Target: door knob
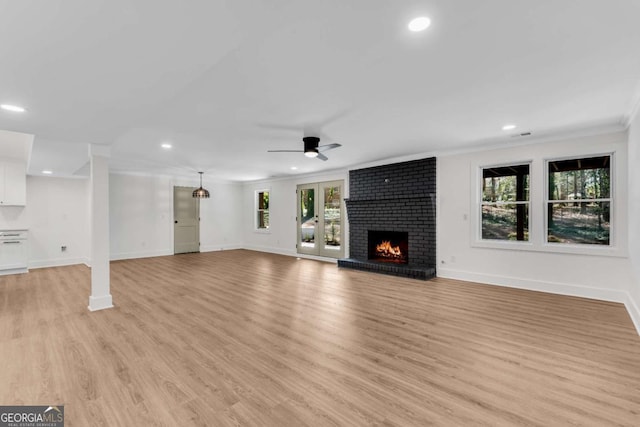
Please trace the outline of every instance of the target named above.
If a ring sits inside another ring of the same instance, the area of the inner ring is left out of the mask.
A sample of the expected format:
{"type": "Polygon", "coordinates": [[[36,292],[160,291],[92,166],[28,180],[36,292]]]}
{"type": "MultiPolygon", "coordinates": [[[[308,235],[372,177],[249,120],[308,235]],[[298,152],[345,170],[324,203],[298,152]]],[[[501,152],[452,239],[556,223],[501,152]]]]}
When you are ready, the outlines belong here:
{"type": "Polygon", "coordinates": [[[177,224],[178,222],[179,221],[175,220],[174,223],[177,224]]]}

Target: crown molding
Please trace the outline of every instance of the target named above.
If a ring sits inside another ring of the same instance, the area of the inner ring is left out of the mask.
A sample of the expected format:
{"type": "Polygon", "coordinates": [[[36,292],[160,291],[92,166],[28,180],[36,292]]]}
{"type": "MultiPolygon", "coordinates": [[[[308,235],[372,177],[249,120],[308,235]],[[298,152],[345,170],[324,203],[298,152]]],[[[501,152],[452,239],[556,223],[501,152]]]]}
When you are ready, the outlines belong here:
{"type": "Polygon", "coordinates": [[[640,82],[636,88],[634,95],[631,102],[631,107],[628,114],[623,117],[621,121],[622,125],[627,129],[628,129],[634,119],[640,112],[640,82]]]}

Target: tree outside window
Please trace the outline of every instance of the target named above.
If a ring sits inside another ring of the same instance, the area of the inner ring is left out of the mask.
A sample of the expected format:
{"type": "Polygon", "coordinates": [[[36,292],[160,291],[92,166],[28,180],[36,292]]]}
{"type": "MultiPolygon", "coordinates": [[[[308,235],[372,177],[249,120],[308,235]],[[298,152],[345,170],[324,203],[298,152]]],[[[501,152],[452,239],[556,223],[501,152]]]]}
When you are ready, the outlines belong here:
{"type": "Polygon", "coordinates": [[[257,229],[269,229],[269,191],[257,191],[257,229]]]}
{"type": "Polygon", "coordinates": [[[611,155],[594,157],[553,161],[548,162],[547,233],[547,241],[551,243],[610,245],[610,224],[612,200],[611,195],[611,155]]]}
{"type": "Polygon", "coordinates": [[[529,164],[507,166],[491,167],[482,168],[482,172],[481,235],[483,240],[506,240],[529,241],[529,212],[530,208],[529,193],[530,176],[529,171],[529,164]]]}

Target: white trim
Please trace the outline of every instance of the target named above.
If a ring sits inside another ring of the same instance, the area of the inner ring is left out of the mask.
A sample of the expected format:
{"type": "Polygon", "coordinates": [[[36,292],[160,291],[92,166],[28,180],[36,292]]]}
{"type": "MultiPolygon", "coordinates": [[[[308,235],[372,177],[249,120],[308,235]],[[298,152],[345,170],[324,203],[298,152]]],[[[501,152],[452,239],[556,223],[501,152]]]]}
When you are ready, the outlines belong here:
{"type": "Polygon", "coordinates": [[[465,271],[437,267],[437,277],[465,281],[482,284],[542,292],[561,295],[578,297],[603,301],[622,303],[625,307],[639,336],[640,336],[640,309],[629,293],[625,291],[607,289],[562,283],[541,281],[504,276],[481,274],[465,271]]]}
{"type": "MultiPolygon", "coordinates": [[[[349,172],[354,167],[349,167],[345,168],[340,168],[304,173],[289,174],[275,177],[269,177],[250,180],[232,181],[235,183],[243,185],[251,185],[270,184],[274,182],[287,181],[291,180],[297,182],[303,182],[321,179],[326,179],[328,175],[329,177],[336,176],[341,174],[347,177],[349,172]]],[[[337,178],[341,180],[346,178],[337,178]]]]}
{"type": "Polygon", "coordinates": [[[519,161],[510,161],[498,163],[486,164],[475,163],[471,165],[471,188],[472,194],[471,198],[472,202],[471,231],[472,234],[470,242],[472,247],[484,247],[502,249],[532,250],[533,244],[530,239],[532,235],[532,199],[531,195],[532,187],[532,171],[534,163],[533,159],[519,161]],[[483,206],[500,205],[508,205],[510,204],[520,204],[528,206],[527,218],[528,220],[527,228],[529,235],[529,240],[517,241],[493,239],[482,239],[482,220],[483,206]],[[525,201],[499,202],[483,202],[483,186],[484,180],[483,173],[484,169],[525,166],[529,166],[529,200],[525,201]]]}
{"type": "Polygon", "coordinates": [[[629,110],[628,114],[624,115],[621,120],[622,125],[627,129],[630,127],[632,122],[636,116],[636,115],[640,113],[640,81],[636,87],[631,103],[631,107],[629,110]]]}
{"type": "Polygon", "coordinates": [[[12,269],[0,270],[0,276],[10,275],[19,274],[24,274],[29,272],[28,268],[14,268],[12,269]]]}
{"type": "Polygon", "coordinates": [[[570,127],[540,132],[539,136],[516,138],[505,136],[473,141],[466,145],[454,148],[447,148],[435,149],[431,151],[408,155],[383,159],[371,162],[357,164],[346,167],[348,171],[358,169],[391,164],[431,157],[441,157],[455,155],[489,151],[493,150],[540,144],[547,142],[560,142],[573,139],[597,136],[605,134],[618,134],[626,131],[626,127],[621,123],[608,120],[594,126],[582,127],[570,127]]]}
{"type": "Polygon", "coordinates": [[[536,291],[569,296],[573,296],[591,299],[622,303],[628,302],[628,294],[624,291],[615,290],[555,282],[551,282],[496,275],[482,274],[466,271],[437,267],[437,277],[474,282],[491,285],[536,291]]]}
{"type": "Polygon", "coordinates": [[[42,260],[29,261],[29,268],[34,269],[66,266],[82,264],[87,264],[88,260],[85,258],[56,258],[52,259],[42,260]]]}
{"type": "Polygon", "coordinates": [[[256,246],[250,245],[245,247],[241,249],[270,253],[292,257],[299,258],[307,259],[337,264],[338,259],[336,258],[325,257],[313,255],[297,253],[295,250],[290,250],[278,248],[262,246],[256,246]]]}
{"type": "MultiPolygon", "coordinates": [[[[600,150],[596,148],[589,150],[577,150],[567,153],[565,149],[557,156],[536,158],[526,161],[521,159],[492,162],[472,161],[470,167],[471,189],[470,209],[470,246],[476,248],[485,248],[536,252],[557,253],[624,258],[628,256],[627,244],[623,229],[628,226],[623,197],[626,181],[619,179],[627,174],[624,162],[619,162],[622,148],[611,150],[600,150]],[[609,245],[585,244],[574,244],[547,242],[547,203],[556,201],[548,201],[548,174],[549,162],[570,159],[590,158],[610,156],[610,173],[611,185],[609,202],[611,207],[611,232],[609,245]],[[482,170],[488,168],[530,164],[529,231],[529,240],[520,242],[484,239],[481,238],[482,215],[482,170]]],[[[613,142],[619,134],[611,134],[613,142]]]]}
{"type": "Polygon", "coordinates": [[[240,244],[226,244],[222,245],[208,245],[200,248],[200,252],[211,252],[218,251],[231,250],[244,249],[242,245],[240,244]]]}
{"type": "Polygon", "coordinates": [[[640,336],[640,308],[630,294],[627,294],[627,298],[624,302],[627,310],[636,329],[640,336]]]}
{"type": "Polygon", "coordinates": [[[108,158],[111,157],[111,146],[106,145],[94,144],[89,144],[88,147],[88,153],[89,157],[96,156],[104,157],[108,158]]]}
{"type": "Polygon", "coordinates": [[[88,308],[91,312],[107,309],[115,307],[112,302],[112,297],[110,294],[103,296],[98,297],[90,296],[89,299],[89,304],[88,308]]]}
{"type": "Polygon", "coordinates": [[[133,252],[119,253],[111,254],[110,259],[112,261],[122,260],[129,259],[148,258],[152,257],[167,256],[174,255],[173,251],[169,250],[156,250],[158,251],[138,252],[133,252]]]}
{"type": "Polygon", "coordinates": [[[266,246],[250,245],[243,245],[242,249],[250,250],[254,251],[270,253],[294,257],[300,256],[293,250],[285,249],[273,247],[266,246]]]}
{"type": "Polygon", "coordinates": [[[543,209],[544,235],[542,243],[542,249],[551,252],[571,253],[584,255],[611,256],[626,257],[627,255],[625,248],[620,248],[618,243],[620,230],[620,224],[617,216],[619,195],[618,192],[618,178],[619,174],[618,170],[616,150],[601,153],[581,154],[543,159],[544,175],[543,173],[544,183],[543,181],[544,195],[543,199],[544,205],[543,209]],[[610,214],[609,227],[609,245],[585,244],[572,244],[548,241],[549,220],[548,213],[548,207],[550,203],[562,203],[564,200],[554,200],[550,199],[549,188],[549,173],[550,163],[567,160],[577,160],[609,156],[609,177],[610,181],[609,198],[595,199],[576,199],[571,202],[577,203],[597,201],[604,201],[609,203],[610,214]]]}

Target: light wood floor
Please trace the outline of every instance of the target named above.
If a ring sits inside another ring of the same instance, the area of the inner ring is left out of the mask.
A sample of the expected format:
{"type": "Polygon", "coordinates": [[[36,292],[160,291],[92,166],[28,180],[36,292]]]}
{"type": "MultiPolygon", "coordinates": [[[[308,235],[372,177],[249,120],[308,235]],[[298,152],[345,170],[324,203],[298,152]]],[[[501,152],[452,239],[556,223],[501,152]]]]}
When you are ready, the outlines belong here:
{"type": "Polygon", "coordinates": [[[248,251],[229,251],[116,262],[111,264],[114,309],[91,313],[87,310],[90,269],[80,266],[32,270],[29,274],[0,277],[0,404],[64,404],[68,426],[134,426],[157,425],[360,426],[489,425],[493,426],[640,425],[640,342],[623,305],[439,279],[425,282],[339,269],[332,264],[248,251]]]}

